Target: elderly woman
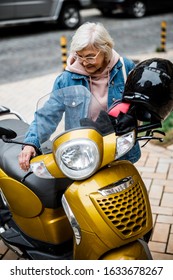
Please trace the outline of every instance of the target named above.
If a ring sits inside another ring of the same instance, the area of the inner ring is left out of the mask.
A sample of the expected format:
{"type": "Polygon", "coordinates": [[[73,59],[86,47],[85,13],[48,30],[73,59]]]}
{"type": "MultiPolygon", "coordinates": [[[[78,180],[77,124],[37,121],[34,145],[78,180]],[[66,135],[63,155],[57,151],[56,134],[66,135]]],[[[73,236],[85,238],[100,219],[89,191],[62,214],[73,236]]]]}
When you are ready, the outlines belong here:
{"type": "MultiPolygon", "coordinates": [[[[92,23],[88,22],[80,26],[77,30],[72,39],[70,51],[70,54],[67,60],[67,66],[64,72],[56,78],[53,89],[58,95],[58,90],[63,88],[77,85],[81,85],[87,88],[91,93],[99,102],[104,110],[110,107],[113,102],[118,99],[121,99],[125,83],[125,77],[135,66],[133,62],[126,58],[122,59],[118,53],[113,49],[114,43],[110,35],[101,23],[92,23]]],[[[44,118],[45,128],[43,132],[44,136],[44,140],[48,139],[50,135],[56,128],[62,116],[63,107],[55,96],[51,96],[45,112],[47,116],[46,118],[41,114],[35,113],[35,118],[44,118]],[[57,124],[52,126],[51,127],[52,123],[57,124]]],[[[26,171],[29,169],[29,159],[37,154],[35,150],[32,146],[24,146],[24,147],[19,156],[19,163],[21,168],[26,171]]],[[[38,149],[40,144],[38,138],[36,127],[36,120],[34,120],[30,126],[24,141],[25,143],[35,145],[38,149]]],[[[126,154],[124,158],[129,160],[134,163],[140,158],[140,149],[137,143],[132,150],[126,154]]]]}

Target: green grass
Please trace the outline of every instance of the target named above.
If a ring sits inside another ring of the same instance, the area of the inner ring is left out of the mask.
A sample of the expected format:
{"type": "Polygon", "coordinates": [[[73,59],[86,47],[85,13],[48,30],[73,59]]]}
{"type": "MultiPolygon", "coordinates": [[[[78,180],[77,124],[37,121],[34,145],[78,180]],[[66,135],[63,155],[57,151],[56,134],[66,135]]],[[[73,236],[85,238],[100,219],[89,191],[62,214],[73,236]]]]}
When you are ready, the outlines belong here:
{"type": "Polygon", "coordinates": [[[162,128],[164,132],[170,132],[168,131],[173,130],[173,111],[162,124],[162,128]]]}
{"type": "Polygon", "coordinates": [[[155,144],[158,144],[164,146],[172,145],[173,143],[173,111],[162,123],[162,128],[160,130],[164,131],[166,134],[167,135],[163,137],[164,141],[161,143],[157,141],[156,143],[154,140],[155,144]]]}

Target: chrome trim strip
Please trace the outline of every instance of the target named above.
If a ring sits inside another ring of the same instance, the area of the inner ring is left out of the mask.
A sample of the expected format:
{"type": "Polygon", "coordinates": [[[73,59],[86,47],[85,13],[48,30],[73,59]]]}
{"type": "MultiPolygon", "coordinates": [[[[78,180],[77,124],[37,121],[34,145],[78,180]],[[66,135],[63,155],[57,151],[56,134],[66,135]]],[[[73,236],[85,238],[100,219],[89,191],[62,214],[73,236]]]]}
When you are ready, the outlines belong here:
{"type": "Polygon", "coordinates": [[[98,190],[99,193],[104,196],[108,196],[108,195],[120,192],[126,189],[131,186],[134,182],[131,176],[127,177],[126,177],[107,186],[99,189],[98,190]]]}

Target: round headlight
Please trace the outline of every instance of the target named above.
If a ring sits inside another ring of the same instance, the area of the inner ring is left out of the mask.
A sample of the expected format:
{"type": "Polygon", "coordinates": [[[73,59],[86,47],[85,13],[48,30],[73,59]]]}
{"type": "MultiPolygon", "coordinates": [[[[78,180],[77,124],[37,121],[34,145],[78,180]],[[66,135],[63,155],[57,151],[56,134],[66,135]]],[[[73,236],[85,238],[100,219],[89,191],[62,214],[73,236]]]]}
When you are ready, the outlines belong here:
{"type": "Polygon", "coordinates": [[[55,154],[55,158],[58,165],[62,172],[68,177],[75,180],[82,180],[89,177],[90,176],[96,171],[100,163],[100,156],[99,149],[96,143],[89,139],[74,139],[60,145],[56,151],[55,154]]]}

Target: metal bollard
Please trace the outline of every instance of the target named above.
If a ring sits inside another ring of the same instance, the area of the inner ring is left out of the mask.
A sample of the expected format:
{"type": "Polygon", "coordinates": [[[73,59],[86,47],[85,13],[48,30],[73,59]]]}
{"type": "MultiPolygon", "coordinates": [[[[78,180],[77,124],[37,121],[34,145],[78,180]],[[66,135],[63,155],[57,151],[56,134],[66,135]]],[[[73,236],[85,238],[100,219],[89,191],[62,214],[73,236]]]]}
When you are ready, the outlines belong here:
{"type": "Polygon", "coordinates": [[[65,36],[61,36],[60,40],[61,50],[62,60],[62,64],[63,70],[65,70],[67,59],[67,40],[65,36]]]}
{"type": "Polygon", "coordinates": [[[166,21],[162,21],[161,24],[161,39],[160,52],[165,52],[166,50],[166,31],[167,25],[166,21]]]}

